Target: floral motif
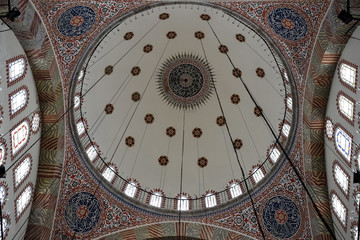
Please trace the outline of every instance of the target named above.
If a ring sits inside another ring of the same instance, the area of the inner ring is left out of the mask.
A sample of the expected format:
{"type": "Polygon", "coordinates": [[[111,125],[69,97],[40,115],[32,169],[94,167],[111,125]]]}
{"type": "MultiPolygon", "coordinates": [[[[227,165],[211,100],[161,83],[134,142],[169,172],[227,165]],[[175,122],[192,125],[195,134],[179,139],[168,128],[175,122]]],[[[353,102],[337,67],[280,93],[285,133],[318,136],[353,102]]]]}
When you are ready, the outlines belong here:
{"type": "Polygon", "coordinates": [[[226,124],[226,120],[225,120],[224,116],[218,116],[216,120],[217,125],[220,126],[224,126],[226,124]]]}
{"type": "Polygon", "coordinates": [[[176,129],[173,127],[168,127],[166,130],[166,135],[170,137],[172,137],[176,135],[176,129]]]}
{"type": "Polygon", "coordinates": [[[106,105],[104,110],[106,114],[112,114],[114,110],[114,106],[112,104],[108,104],[106,105]]]}
{"type": "Polygon", "coordinates": [[[141,70],[139,66],[136,66],[132,68],[131,73],[133,76],[136,76],[140,74],[141,70]]]}
{"type": "Polygon", "coordinates": [[[177,35],[175,31],[169,31],[166,35],[168,39],[174,39],[177,35]]]}
{"type": "Polygon", "coordinates": [[[199,128],[194,128],[192,132],[193,137],[198,138],[200,138],[202,135],[202,130],[199,128]]]}
{"type": "Polygon", "coordinates": [[[113,66],[111,65],[107,65],[109,66],[105,67],[104,73],[107,75],[110,75],[113,71],[113,66]]]}
{"type": "Polygon", "coordinates": [[[263,112],[262,108],[259,106],[254,108],[254,113],[256,117],[260,117],[262,112],[263,112]]]}
{"type": "Polygon", "coordinates": [[[143,51],[146,53],[150,53],[153,49],[153,46],[150,44],[148,44],[143,47],[143,51]]]}
{"type": "Polygon", "coordinates": [[[208,160],[204,157],[200,157],[202,158],[199,158],[197,163],[200,168],[203,168],[207,166],[208,162],[208,160]]]}
{"type": "Polygon", "coordinates": [[[151,114],[146,114],[144,118],[145,122],[145,123],[150,124],[152,124],[154,121],[154,116],[151,114]]]}
{"type": "Polygon", "coordinates": [[[238,104],[240,102],[240,98],[239,95],[235,94],[234,93],[231,97],[231,102],[234,104],[238,104]]]}
{"type": "Polygon", "coordinates": [[[159,19],[161,20],[165,20],[169,18],[170,16],[171,15],[167,13],[163,13],[159,15],[159,19]]]}
{"type": "Polygon", "coordinates": [[[200,18],[205,21],[208,21],[212,18],[207,14],[202,14],[201,13],[200,18]]]}
{"type": "Polygon", "coordinates": [[[228,51],[228,49],[226,45],[220,45],[218,48],[221,53],[226,54],[228,51]]]}
{"type": "Polygon", "coordinates": [[[257,76],[261,78],[263,78],[265,75],[265,73],[263,69],[261,68],[257,68],[256,71],[257,76]]]}
{"type": "Polygon", "coordinates": [[[125,142],[126,146],[130,147],[134,146],[135,142],[135,140],[132,136],[128,136],[125,140],[125,142]]]}
{"type": "Polygon", "coordinates": [[[195,32],[194,36],[196,36],[194,37],[200,40],[204,38],[205,36],[206,35],[202,32],[200,31],[196,31],[198,32],[195,32]]]}
{"type": "Polygon", "coordinates": [[[242,75],[242,73],[240,69],[236,68],[235,67],[232,71],[233,76],[236,78],[240,78],[242,75]]]}
{"type": "Polygon", "coordinates": [[[131,99],[135,102],[136,102],[140,100],[140,96],[141,97],[139,92],[134,92],[131,97],[131,99]]]}
{"type": "Polygon", "coordinates": [[[169,162],[168,157],[163,155],[159,157],[158,160],[159,164],[162,166],[166,166],[169,162]]]}
{"type": "Polygon", "coordinates": [[[240,42],[245,42],[246,39],[245,36],[244,36],[241,34],[236,34],[236,39],[240,42]]]}
{"type": "Polygon", "coordinates": [[[133,38],[134,34],[133,32],[127,32],[124,36],[124,40],[129,40],[133,38]]]}
{"type": "Polygon", "coordinates": [[[233,143],[234,148],[237,150],[241,149],[241,148],[243,145],[242,140],[238,139],[235,139],[233,143]]]}

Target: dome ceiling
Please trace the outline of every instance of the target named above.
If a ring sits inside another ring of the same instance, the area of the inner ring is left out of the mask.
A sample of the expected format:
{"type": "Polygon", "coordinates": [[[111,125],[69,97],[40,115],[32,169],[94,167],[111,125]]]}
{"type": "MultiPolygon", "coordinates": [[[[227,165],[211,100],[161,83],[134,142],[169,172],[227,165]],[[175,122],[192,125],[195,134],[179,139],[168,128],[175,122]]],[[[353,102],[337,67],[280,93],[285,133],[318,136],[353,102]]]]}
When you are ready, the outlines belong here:
{"type": "MultiPolygon", "coordinates": [[[[136,179],[144,190],[159,189],[168,197],[175,197],[181,191],[195,198],[200,196],[208,190],[223,191],[232,179],[243,180],[239,164],[243,169],[247,179],[255,167],[263,166],[264,173],[269,171],[275,162],[267,159],[276,141],[261,116],[262,110],[279,138],[284,120],[290,127],[292,120],[292,103],[291,90],[283,63],[269,46],[264,37],[259,35],[245,23],[216,8],[201,6],[194,4],[173,4],[155,7],[150,10],[132,15],[117,24],[101,39],[80,70],[77,83],[74,90],[74,132],[78,137],[90,164],[94,164],[101,174],[104,170],[103,161],[110,165],[123,179],[136,179]],[[249,94],[242,84],[242,79],[259,106],[258,110],[249,94]],[[84,122],[87,130],[78,132],[79,122],[84,122]],[[95,146],[94,156],[91,153],[91,146],[95,146]],[[97,150],[100,155],[100,160],[95,156],[97,150]],[[93,93],[86,94],[91,87],[93,93]]],[[[280,140],[286,146],[287,136],[281,136],[280,140]]]]}

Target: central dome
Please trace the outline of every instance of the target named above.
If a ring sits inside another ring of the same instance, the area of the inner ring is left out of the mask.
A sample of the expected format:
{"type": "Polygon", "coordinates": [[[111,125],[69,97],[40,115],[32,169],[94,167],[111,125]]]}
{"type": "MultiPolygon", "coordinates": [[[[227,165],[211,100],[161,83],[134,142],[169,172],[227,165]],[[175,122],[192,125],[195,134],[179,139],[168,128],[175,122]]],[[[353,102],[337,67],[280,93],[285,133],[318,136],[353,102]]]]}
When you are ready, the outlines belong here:
{"type": "Polygon", "coordinates": [[[168,58],[162,66],[158,76],[158,88],[163,99],[172,106],[180,109],[185,108],[185,109],[198,107],[206,102],[212,94],[214,82],[212,73],[208,63],[203,59],[197,56],[190,54],[179,54],[174,57],[168,58]]]}
{"type": "MultiPolygon", "coordinates": [[[[211,4],[174,2],[149,5],[142,11],[131,12],[113,23],[93,44],[80,63],[72,87],[72,132],[80,153],[91,170],[109,190],[136,204],[140,203],[170,209],[177,209],[177,198],[193,199],[187,210],[211,207],[237,197],[245,196],[245,180],[250,188],[261,187],[276,171],[284,158],[279,143],[289,150],[291,146],[296,125],[293,116],[297,114],[296,89],[284,59],[273,43],[248,21],[225,9],[211,4]],[[220,197],[214,200],[211,205],[204,205],[204,197],[210,194],[216,194],[220,197]],[[275,138],[264,122],[264,115],[276,134],[275,138]],[[163,199],[160,205],[156,205],[151,199],[159,199],[163,199]]],[[[263,14],[271,15],[271,10],[263,14]]]]}

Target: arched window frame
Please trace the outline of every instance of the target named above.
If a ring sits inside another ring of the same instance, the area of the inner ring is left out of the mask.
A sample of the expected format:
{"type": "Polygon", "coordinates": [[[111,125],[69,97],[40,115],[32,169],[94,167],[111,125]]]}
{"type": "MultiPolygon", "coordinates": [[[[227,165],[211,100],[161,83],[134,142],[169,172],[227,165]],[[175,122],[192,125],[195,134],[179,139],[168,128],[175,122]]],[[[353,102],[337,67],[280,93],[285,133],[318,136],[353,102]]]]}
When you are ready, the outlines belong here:
{"type": "Polygon", "coordinates": [[[187,211],[191,210],[191,197],[187,194],[184,193],[180,195],[179,194],[177,195],[175,201],[174,208],[179,211],[187,211]]]}
{"type": "Polygon", "coordinates": [[[203,194],[201,200],[203,209],[204,208],[210,208],[215,207],[215,206],[220,204],[220,198],[218,193],[214,190],[208,190],[204,193],[206,194],[203,194]],[[214,203],[216,204],[213,204],[214,203]]]}
{"type": "Polygon", "coordinates": [[[338,74],[338,78],[341,84],[345,87],[349,89],[353,92],[356,93],[357,86],[358,70],[358,66],[343,59],[338,62],[338,70],[337,68],[338,74]],[[343,80],[342,76],[341,75],[341,70],[342,64],[345,64],[353,68],[355,68],[355,81],[354,86],[351,86],[350,84],[343,80]]]}
{"type": "Polygon", "coordinates": [[[31,154],[28,153],[13,167],[13,180],[14,192],[16,192],[27,179],[31,173],[33,164],[33,160],[31,154]],[[30,162],[30,166],[29,170],[24,176],[19,183],[16,183],[16,171],[20,165],[24,163],[27,158],[29,158],[30,162]]]}
{"type": "Polygon", "coordinates": [[[0,187],[3,187],[5,193],[4,194],[4,198],[2,202],[1,201],[1,205],[2,209],[4,209],[4,205],[5,206],[8,199],[6,198],[8,198],[9,190],[8,184],[4,181],[0,182],[0,187]]]}
{"type": "Polygon", "coordinates": [[[267,149],[267,155],[269,159],[269,163],[270,161],[271,165],[273,165],[278,161],[280,157],[282,152],[281,151],[278,147],[273,144],[267,149]],[[277,155],[278,152],[278,155],[275,161],[273,158],[277,155]]]}
{"type": "Polygon", "coordinates": [[[8,150],[5,139],[0,139],[0,147],[4,150],[1,152],[2,156],[1,154],[2,158],[2,162],[0,158],[0,164],[1,164],[5,165],[6,163],[8,150]]]}
{"type": "Polygon", "coordinates": [[[339,196],[338,196],[334,190],[333,189],[330,193],[330,204],[332,211],[336,218],[340,223],[344,229],[346,233],[347,228],[348,216],[348,210],[346,206],[339,196]],[[333,202],[334,198],[336,198],[340,201],[337,203],[340,203],[345,211],[345,213],[344,220],[341,219],[339,215],[340,213],[334,207],[333,202]]]}
{"type": "Polygon", "coordinates": [[[90,162],[95,163],[97,162],[100,157],[101,152],[100,148],[98,144],[94,142],[90,143],[86,146],[85,151],[87,157],[88,155],[88,157],[90,161],[90,162]],[[90,148],[94,148],[95,152],[93,153],[96,154],[94,158],[90,158],[89,154],[90,150],[90,148]]]}
{"type": "Polygon", "coordinates": [[[16,223],[19,221],[22,216],[26,211],[29,207],[32,201],[33,195],[33,190],[34,188],[32,183],[30,181],[22,190],[18,195],[14,201],[15,211],[15,215],[16,223]],[[30,191],[30,196],[27,201],[23,209],[18,209],[18,201],[22,195],[29,187],[30,191]]]}
{"type": "Polygon", "coordinates": [[[28,65],[27,60],[25,56],[26,55],[20,55],[15,57],[14,57],[6,61],[7,80],[7,85],[8,87],[12,86],[22,80],[25,76],[27,72],[27,69],[28,65]],[[24,70],[22,74],[16,78],[14,80],[10,81],[10,66],[12,63],[17,61],[21,59],[25,60],[24,61],[24,70]]]}
{"type": "Polygon", "coordinates": [[[325,135],[327,139],[331,141],[334,140],[335,129],[334,128],[334,124],[331,118],[327,117],[325,119],[325,135]],[[331,127],[329,124],[327,123],[331,123],[331,127]],[[331,136],[329,136],[330,134],[331,131],[331,136]]]}
{"type": "Polygon", "coordinates": [[[264,167],[259,164],[252,166],[252,168],[249,172],[250,180],[251,181],[253,185],[255,185],[263,179],[264,179],[265,175],[266,175],[266,171],[265,171],[264,167]],[[256,178],[257,180],[258,175],[260,175],[261,173],[262,177],[261,179],[257,181],[256,178]]]}
{"type": "Polygon", "coordinates": [[[159,208],[163,208],[165,205],[165,195],[163,191],[159,189],[154,189],[149,192],[147,199],[147,203],[151,206],[159,208]]]}
{"type": "Polygon", "coordinates": [[[31,124],[31,130],[33,134],[37,134],[39,132],[41,125],[41,115],[39,111],[37,111],[33,114],[31,124]],[[38,115],[39,119],[38,120],[37,126],[34,126],[34,123],[36,115],[38,115]]]}
{"type": "Polygon", "coordinates": [[[10,134],[10,138],[11,154],[11,158],[13,161],[15,157],[16,158],[24,148],[26,148],[27,145],[30,139],[31,135],[30,126],[30,122],[28,118],[26,118],[22,120],[11,129],[10,134]],[[27,138],[24,143],[21,147],[19,147],[14,153],[13,142],[13,132],[19,128],[23,123],[27,122],[28,134],[27,138]]]}
{"type": "Polygon", "coordinates": [[[245,190],[244,186],[243,185],[240,181],[241,180],[235,179],[234,179],[230,181],[229,182],[226,187],[226,192],[229,200],[237,197],[243,194],[245,190]],[[233,184],[235,184],[239,185],[241,192],[241,194],[235,197],[233,197],[233,195],[230,188],[231,188],[233,184]]]}
{"type": "Polygon", "coordinates": [[[348,95],[342,91],[339,91],[337,95],[336,102],[337,109],[340,116],[352,126],[354,126],[355,118],[356,117],[355,115],[356,101],[348,95]],[[352,119],[350,119],[343,111],[342,113],[341,107],[339,102],[342,95],[342,97],[343,97],[352,103],[352,119]]]}
{"type": "Polygon", "coordinates": [[[125,181],[127,182],[124,182],[123,187],[122,185],[121,191],[123,191],[125,195],[129,196],[127,197],[131,197],[131,196],[126,193],[128,187],[131,183],[135,188],[136,189],[132,189],[135,191],[133,196],[132,198],[136,199],[136,197],[137,199],[140,193],[140,190],[141,186],[137,180],[133,178],[130,178],[125,181]]]}
{"type": "Polygon", "coordinates": [[[348,200],[349,200],[350,192],[350,180],[351,180],[350,176],[346,170],[342,167],[341,163],[335,160],[333,163],[332,168],[332,172],[334,180],[335,183],[347,199],[348,200]],[[342,184],[341,186],[335,176],[335,167],[338,166],[345,175],[347,179],[347,191],[344,190],[342,186],[342,184]]]}
{"type": "Polygon", "coordinates": [[[117,175],[118,173],[118,169],[116,165],[112,163],[107,163],[108,166],[104,165],[101,171],[102,175],[104,178],[104,179],[108,181],[109,183],[114,184],[114,183],[116,180],[118,176],[117,175]],[[111,179],[107,179],[104,175],[106,170],[111,171],[111,172],[107,173],[112,175],[111,179]],[[112,169],[109,169],[110,168],[112,169]]]}
{"type": "Polygon", "coordinates": [[[79,138],[81,138],[85,136],[87,131],[88,131],[88,124],[86,119],[84,118],[79,119],[76,123],[75,128],[76,128],[76,132],[78,133],[79,138]],[[81,121],[84,127],[84,131],[81,133],[79,133],[78,129],[78,125],[81,121]]]}
{"type": "Polygon", "coordinates": [[[336,151],[337,152],[339,157],[350,167],[352,166],[352,160],[353,142],[353,135],[348,132],[345,127],[344,128],[341,124],[337,123],[334,127],[334,144],[336,151]],[[339,129],[345,133],[351,140],[350,148],[349,159],[345,158],[347,157],[343,155],[344,153],[339,150],[337,144],[337,130],[339,129]]]}
{"type": "Polygon", "coordinates": [[[5,213],[3,213],[2,217],[4,222],[4,220],[7,221],[7,227],[5,230],[3,226],[3,232],[4,240],[8,239],[7,238],[8,232],[9,234],[9,229],[11,225],[11,219],[9,214],[5,213]]]}
{"type": "Polygon", "coordinates": [[[29,90],[26,86],[22,86],[20,87],[14,91],[12,91],[9,95],[8,99],[9,105],[9,113],[10,119],[12,119],[18,115],[25,110],[29,102],[29,90]],[[26,94],[26,100],[24,104],[17,110],[14,113],[12,110],[12,100],[13,96],[17,95],[20,91],[24,91],[26,94]]]}
{"type": "Polygon", "coordinates": [[[292,112],[293,111],[294,103],[293,99],[291,94],[287,94],[286,98],[284,100],[285,105],[287,110],[290,112],[292,112]]]}

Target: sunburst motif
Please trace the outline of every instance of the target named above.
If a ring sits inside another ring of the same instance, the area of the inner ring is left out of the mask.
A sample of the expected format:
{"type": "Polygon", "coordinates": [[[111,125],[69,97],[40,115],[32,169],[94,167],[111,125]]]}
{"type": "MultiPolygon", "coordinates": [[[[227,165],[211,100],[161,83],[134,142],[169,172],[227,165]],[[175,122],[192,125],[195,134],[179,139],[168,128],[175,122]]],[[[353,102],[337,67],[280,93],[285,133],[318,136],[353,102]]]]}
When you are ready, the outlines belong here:
{"type": "Polygon", "coordinates": [[[170,105],[175,108],[182,109],[194,109],[206,103],[210,98],[214,90],[214,74],[212,73],[212,69],[207,61],[197,55],[182,53],[183,54],[178,54],[167,59],[162,65],[159,70],[157,83],[157,87],[162,98],[170,105]]]}

